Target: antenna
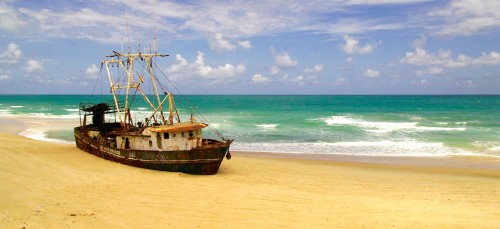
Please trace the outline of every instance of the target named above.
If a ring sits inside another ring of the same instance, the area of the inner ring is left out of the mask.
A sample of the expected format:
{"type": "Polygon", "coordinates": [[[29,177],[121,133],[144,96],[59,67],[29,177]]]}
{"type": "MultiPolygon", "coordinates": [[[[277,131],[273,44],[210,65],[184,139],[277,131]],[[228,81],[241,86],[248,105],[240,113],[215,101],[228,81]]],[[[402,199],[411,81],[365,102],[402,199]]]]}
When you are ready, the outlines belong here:
{"type": "Polygon", "coordinates": [[[124,47],[123,40],[123,36],[121,36],[121,52],[123,55],[124,51],[124,47]]]}
{"type": "Polygon", "coordinates": [[[156,25],[155,23],[154,30],[154,54],[158,53],[157,52],[156,45],[156,38],[157,40],[156,33],[157,35],[156,29],[156,25]]]}
{"type": "Polygon", "coordinates": [[[130,53],[130,38],[129,33],[128,18],[128,9],[126,9],[126,18],[127,34],[128,50],[129,55],[130,53]]]}

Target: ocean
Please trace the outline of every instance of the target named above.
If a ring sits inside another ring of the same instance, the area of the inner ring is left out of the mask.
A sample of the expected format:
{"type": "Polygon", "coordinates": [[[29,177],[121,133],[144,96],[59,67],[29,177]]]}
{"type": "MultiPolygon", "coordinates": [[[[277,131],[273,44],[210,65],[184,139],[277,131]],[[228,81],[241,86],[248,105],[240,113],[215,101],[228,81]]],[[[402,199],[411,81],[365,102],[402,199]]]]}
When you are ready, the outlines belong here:
{"type": "MultiPolygon", "coordinates": [[[[384,96],[380,95],[372,96],[286,95],[190,95],[176,97],[177,106],[182,118],[187,119],[191,113],[201,114],[198,119],[205,119],[214,128],[227,138],[235,139],[231,149],[235,151],[253,151],[258,152],[373,156],[430,157],[461,156],[487,156],[500,157],[500,96],[384,96]]],[[[27,125],[21,135],[39,140],[73,144],[73,128],[80,123],[78,107],[80,102],[89,102],[112,101],[112,96],[66,95],[0,95],[0,118],[16,119],[27,125]]],[[[141,98],[137,97],[132,112],[133,121],[143,121],[149,108],[141,98]]],[[[215,133],[207,128],[203,131],[204,138],[217,138],[215,133]]]]}

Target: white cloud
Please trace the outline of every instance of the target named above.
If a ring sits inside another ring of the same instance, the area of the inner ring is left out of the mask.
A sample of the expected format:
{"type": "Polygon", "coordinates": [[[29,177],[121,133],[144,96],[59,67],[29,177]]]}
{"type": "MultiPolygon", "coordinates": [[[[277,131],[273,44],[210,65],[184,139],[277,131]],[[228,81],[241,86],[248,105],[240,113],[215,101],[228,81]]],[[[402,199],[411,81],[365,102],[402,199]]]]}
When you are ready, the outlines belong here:
{"type": "Polygon", "coordinates": [[[380,76],[380,72],[376,70],[368,69],[366,69],[363,75],[364,76],[369,78],[373,78],[378,77],[380,76]]]}
{"type": "Polygon", "coordinates": [[[483,31],[493,29],[500,26],[500,1],[496,0],[451,0],[445,7],[436,9],[428,13],[428,17],[442,23],[438,23],[438,25],[434,27],[435,33],[446,35],[471,35],[483,32],[483,31]]]}
{"type": "Polygon", "coordinates": [[[419,66],[426,65],[441,65],[446,63],[450,60],[451,52],[449,51],[445,51],[439,50],[437,54],[432,53],[428,53],[425,49],[420,47],[416,47],[415,52],[406,52],[405,57],[400,60],[401,63],[410,64],[419,66]]]}
{"type": "MultiPolygon", "coordinates": [[[[231,38],[252,35],[272,34],[270,33],[285,31],[301,24],[299,18],[293,18],[294,14],[290,13],[287,9],[282,7],[285,3],[291,7],[294,3],[278,1],[264,1],[257,4],[229,4],[222,2],[199,2],[195,5],[189,4],[181,4],[181,9],[189,12],[183,20],[182,24],[179,28],[183,30],[192,30],[200,32],[207,32],[211,33],[220,32],[224,34],[231,35],[231,38]]],[[[310,12],[308,8],[298,9],[294,16],[304,15],[310,12]]]]}
{"type": "Polygon", "coordinates": [[[429,68],[429,73],[434,74],[440,74],[444,71],[443,70],[442,68],[434,67],[430,69],[429,68]]]}
{"type": "Polygon", "coordinates": [[[4,71],[5,70],[0,69],[0,81],[6,80],[10,79],[10,75],[9,77],[8,72],[4,71]]]}
{"type": "Polygon", "coordinates": [[[415,80],[411,81],[412,84],[417,85],[425,85],[429,84],[428,80],[426,79],[422,79],[420,80],[415,80]]]}
{"type": "MultiPolygon", "coordinates": [[[[377,16],[367,13],[368,9],[362,5],[412,4],[421,0],[404,1],[400,0],[354,1],[310,1],[290,0],[258,1],[251,4],[228,4],[223,1],[197,1],[193,3],[178,1],[108,0],[97,5],[87,1],[79,2],[77,11],[73,9],[52,7],[30,8],[22,7],[18,10],[20,17],[37,26],[31,29],[39,29],[39,36],[89,39],[117,43],[121,42],[119,37],[128,33],[124,22],[124,9],[131,9],[128,14],[130,34],[133,42],[142,35],[141,40],[145,34],[153,34],[153,30],[170,38],[174,37],[182,39],[205,36],[209,41],[214,50],[232,50],[233,42],[242,37],[264,36],[297,31],[310,31],[316,33],[331,34],[336,36],[340,34],[357,34],[373,31],[396,30],[409,28],[407,20],[395,20],[390,17],[377,16]],[[324,16],[319,17],[316,15],[334,15],[339,12],[343,12],[338,17],[324,16]],[[208,34],[223,34],[223,40],[216,36],[206,36],[208,34]],[[349,18],[341,18],[347,12],[349,18]],[[350,12],[355,12],[351,17],[350,12]]],[[[240,47],[248,48],[248,44],[244,44],[240,47]]]]}
{"type": "Polygon", "coordinates": [[[235,49],[235,45],[231,44],[231,42],[230,42],[224,38],[223,34],[219,33],[215,33],[210,36],[209,37],[209,43],[212,50],[221,51],[228,51],[233,50],[235,49]]]}
{"type": "MultiPolygon", "coordinates": [[[[358,13],[360,6],[363,13],[366,9],[362,5],[411,4],[420,0],[403,1],[395,0],[359,1],[305,1],[293,0],[259,1],[255,4],[228,4],[222,1],[198,1],[194,4],[174,1],[159,1],[153,0],[154,4],[147,4],[142,0],[111,0],[100,3],[96,8],[92,2],[83,1],[77,10],[73,9],[57,9],[57,7],[33,8],[22,7],[18,10],[20,15],[34,25],[29,31],[40,37],[48,37],[88,39],[109,43],[119,43],[121,36],[127,35],[127,29],[124,22],[124,9],[135,9],[128,12],[129,26],[131,41],[148,40],[144,35],[158,32],[159,38],[164,37],[180,39],[206,38],[212,50],[223,51],[235,50],[236,45],[249,50],[252,46],[250,42],[237,39],[245,37],[265,36],[297,31],[301,32],[306,31],[337,36],[341,34],[358,34],[373,31],[396,30],[409,28],[406,20],[395,20],[391,18],[370,16],[371,14],[358,13]],[[333,15],[339,12],[357,12],[348,18],[336,17],[320,17],[316,15],[333,15]]],[[[367,46],[360,46],[360,52],[364,52],[367,46]]]]}
{"type": "MultiPolygon", "coordinates": [[[[419,46],[424,44],[423,42],[419,45],[414,45],[416,47],[414,52],[406,52],[405,57],[400,60],[400,63],[413,65],[420,66],[439,66],[442,68],[463,68],[468,67],[472,65],[500,65],[500,52],[492,51],[488,53],[482,53],[481,57],[474,58],[463,54],[459,54],[454,60],[451,51],[440,50],[436,53],[429,52],[422,47],[419,46]]],[[[426,74],[426,71],[419,71],[418,74],[426,74]]],[[[419,43],[417,39],[413,44],[419,43]]]]}
{"type": "Polygon", "coordinates": [[[261,74],[256,74],[252,77],[252,81],[255,83],[268,83],[272,81],[270,78],[262,76],[261,74]]]}
{"type": "Polygon", "coordinates": [[[431,0],[347,0],[347,3],[350,4],[369,5],[388,4],[404,4],[415,3],[433,1],[431,0]]]}
{"type": "Polygon", "coordinates": [[[317,83],[317,77],[315,76],[308,76],[300,75],[296,77],[289,77],[289,75],[288,74],[284,74],[281,80],[281,81],[286,82],[290,82],[295,83],[300,86],[305,86],[309,83],[317,83]]]}
{"type": "Polygon", "coordinates": [[[424,47],[427,41],[427,38],[424,36],[422,36],[418,39],[417,39],[412,42],[412,46],[415,48],[419,48],[420,46],[420,48],[424,47]]]}
{"type": "Polygon", "coordinates": [[[180,54],[176,54],[176,62],[166,69],[168,73],[180,75],[187,77],[199,77],[209,79],[221,79],[235,77],[245,72],[246,68],[243,64],[239,64],[235,66],[230,64],[226,64],[215,67],[205,64],[205,58],[203,52],[198,52],[195,62],[189,63],[180,54]]]}
{"type": "Polygon", "coordinates": [[[291,82],[300,82],[304,80],[304,79],[303,75],[300,75],[295,78],[291,80],[293,81],[291,82]]]}
{"type": "Polygon", "coordinates": [[[169,67],[168,67],[166,71],[169,73],[176,73],[184,71],[188,64],[187,60],[183,58],[180,54],[176,54],[176,60],[177,62],[173,64],[169,67]]]}
{"type": "Polygon", "coordinates": [[[500,63],[500,53],[495,51],[491,51],[490,53],[482,53],[482,55],[474,60],[473,63],[477,65],[499,65],[500,63]]]}
{"type": "Polygon", "coordinates": [[[334,86],[337,86],[346,84],[347,80],[345,78],[341,77],[336,77],[338,78],[334,78],[336,79],[330,83],[334,86]]]}
{"type": "Polygon", "coordinates": [[[22,53],[21,51],[16,44],[12,43],[9,43],[6,50],[0,52],[0,65],[1,63],[8,64],[17,64],[20,59],[22,55],[22,53]]]}
{"type": "Polygon", "coordinates": [[[284,73],[281,79],[281,81],[288,81],[289,80],[289,76],[288,73],[284,73]]]}
{"type": "Polygon", "coordinates": [[[86,67],[85,73],[88,75],[96,75],[99,71],[99,70],[95,64],[92,64],[92,65],[87,68],[86,67]]]}
{"type": "MultiPolygon", "coordinates": [[[[453,68],[461,68],[469,66],[472,62],[472,58],[462,54],[456,58],[456,60],[449,59],[444,65],[444,67],[453,68]]],[[[451,52],[450,53],[451,55],[451,52]]]]}
{"type": "Polygon", "coordinates": [[[7,4],[8,3],[2,2],[4,3],[0,3],[0,30],[18,31],[19,30],[27,24],[23,19],[25,19],[24,18],[18,14],[17,10],[7,4]]]}
{"type": "MultiPolygon", "coordinates": [[[[112,14],[100,13],[92,9],[87,8],[83,8],[78,11],[64,11],[58,12],[47,9],[34,10],[25,8],[20,8],[19,11],[28,17],[32,18],[37,24],[41,31],[45,36],[52,37],[86,39],[91,39],[105,41],[109,41],[120,42],[120,35],[126,34],[126,27],[123,22],[123,15],[122,17],[112,14]]],[[[136,22],[141,26],[150,27],[138,18],[134,18],[129,13],[129,20],[136,22]]],[[[130,29],[133,35],[133,28],[130,29]]]]}
{"type": "Polygon", "coordinates": [[[10,79],[10,76],[5,74],[0,74],[0,81],[6,80],[10,79]]]}
{"type": "Polygon", "coordinates": [[[304,73],[317,73],[322,72],[323,68],[323,65],[322,64],[318,64],[313,67],[311,68],[306,68],[304,69],[304,73]]]}
{"type": "Polygon", "coordinates": [[[86,68],[85,73],[87,76],[87,78],[92,79],[97,79],[99,77],[98,74],[100,70],[99,70],[95,64],[92,64],[92,65],[86,68]]]}
{"type": "Polygon", "coordinates": [[[432,67],[432,68],[425,70],[419,70],[415,72],[417,73],[414,73],[418,76],[422,76],[430,74],[440,75],[445,71],[442,68],[438,67],[432,67]]]}
{"type": "Polygon", "coordinates": [[[305,79],[303,75],[300,75],[295,78],[291,79],[291,81],[296,83],[300,86],[306,86],[306,84],[305,79]]]}
{"type": "Polygon", "coordinates": [[[372,53],[376,46],[376,44],[366,44],[365,46],[361,46],[359,45],[359,41],[354,38],[353,38],[348,35],[344,35],[344,39],[346,43],[340,45],[341,50],[342,50],[348,54],[367,54],[372,53]]]}
{"type": "Polygon", "coordinates": [[[251,49],[252,47],[252,45],[250,41],[246,40],[244,41],[238,40],[237,43],[240,47],[242,47],[246,49],[251,49]]]}
{"type": "Polygon", "coordinates": [[[270,69],[270,74],[275,75],[279,73],[280,72],[280,68],[277,66],[272,66],[270,69]]]}
{"type": "Polygon", "coordinates": [[[216,67],[213,67],[205,64],[204,54],[199,51],[195,62],[189,65],[189,69],[193,70],[198,76],[206,78],[223,78],[232,77],[236,76],[245,72],[245,66],[242,64],[237,65],[236,67],[230,64],[227,64],[216,67]]]}
{"type": "Polygon", "coordinates": [[[27,64],[24,68],[23,66],[23,71],[27,73],[31,73],[40,72],[44,69],[41,63],[35,60],[31,59],[29,60],[28,60],[27,64]]]}
{"type": "Polygon", "coordinates": [[[326,22],[314,22],[312,26],[310,25],[304,25],[300,28],[305,31],[318,31],[336,36],[339,36],[345,34],[358,34],[365,33],[373,31],[379,31],[396,30],[403,29],[408,27],[405,22],[400,21],[396,22],[386,22],[381,19],[353,18],[339,18],[334,22],[330,21],[326,22]]]}
{"type": "Polygon", "coordinates": [[[275,61],[276,65],[277,66],[281,69],[286,69],[295,67],[298,63],[298,61],[297,60],[293,60],[287,52],[283,51],[280,53],[276,53],[274,56],[275,61]]]}

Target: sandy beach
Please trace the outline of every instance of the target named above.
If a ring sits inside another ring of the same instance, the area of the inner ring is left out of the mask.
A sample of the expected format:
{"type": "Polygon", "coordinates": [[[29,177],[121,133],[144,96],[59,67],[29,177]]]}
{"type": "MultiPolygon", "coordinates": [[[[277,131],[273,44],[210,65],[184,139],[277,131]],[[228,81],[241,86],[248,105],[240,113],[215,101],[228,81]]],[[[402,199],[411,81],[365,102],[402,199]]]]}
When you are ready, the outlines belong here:
{"type": "Polygon", "coordinates": [[[7,133],[0,133],[0,228],[144,228],[159,227],[182,228],[329,228],[337,227],[352,228],[424,228],[494,228],[499,226],[500,212],[500,170],[488,169],[388,165],[281,158],[252,157],[242,153],[233,153],[233,160],[223,162],[218,174],[213,176],[197,176],[178,173],[153,171],[126,166],[105,160],[83,152],[72,145],[42,142],[7,133]]]}

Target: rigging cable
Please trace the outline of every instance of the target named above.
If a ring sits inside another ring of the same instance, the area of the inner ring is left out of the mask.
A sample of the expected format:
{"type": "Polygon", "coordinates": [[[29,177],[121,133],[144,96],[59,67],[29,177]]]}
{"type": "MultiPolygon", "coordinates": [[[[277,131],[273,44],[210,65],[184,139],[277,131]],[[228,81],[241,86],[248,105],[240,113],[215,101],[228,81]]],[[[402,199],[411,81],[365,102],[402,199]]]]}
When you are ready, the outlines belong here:
{"type": "MultiPolygon", "coordinates": [[[[209,125],[208,127],[219,137],[223,140],[226,141],[228,140],[208,122],[208,120],[196,109],[194,105],[192,105],[190,101],[186,98],[187,97],[180,92],[180,91],[172,82],[163,72],[158,66],[155,62],[155,66],[159,71],[166,79],[178,93],[181,96],[181,103],[183,103],[185,107],[191,111],[191,113],[195,113],[202,121],[208,123],[209,125]],[[184,101],[182,101],[183,98],[184,101]]],[[[157,80],[163,90],[163,84],[157,80]]],[[[165,89],[164,91],[170,91],[165,89]]]]}
{"type": "Polygon", "coordinates": [[[101,66],[99,71],[98,76],[95,81],[94,84],[90,97],[91,99],[94,95],[94,94],[98,80],[101,78],[101,102],[102,100],[102,69],[103,65],[101,61],[101,66]]]}

